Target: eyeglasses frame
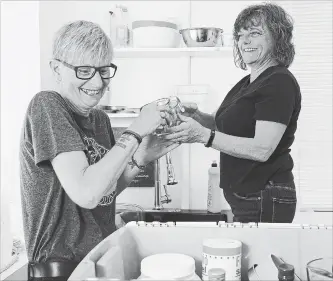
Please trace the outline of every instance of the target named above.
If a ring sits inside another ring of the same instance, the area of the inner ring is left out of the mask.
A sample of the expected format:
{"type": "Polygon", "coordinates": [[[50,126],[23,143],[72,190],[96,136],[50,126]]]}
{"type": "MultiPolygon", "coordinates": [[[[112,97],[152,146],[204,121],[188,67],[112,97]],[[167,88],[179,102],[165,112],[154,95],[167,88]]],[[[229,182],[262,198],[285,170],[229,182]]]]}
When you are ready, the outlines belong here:
{"type": "Polygon", "coordinates": [[[114,77],[117,71],[117,66],[111,62],[110,65],[103,66],[99,67],[87,66],[89,65],[74,66],[64,61],[57,59],[53,59],[60,62],[66,66],[67,67],[74,70],[77,78],[83,80],[89,80],[95,76],[96,72],[99,72],[101,78],[105,80],[110,79],[114,77]],[[87,78],[82,78],[78,77],[77,70],[81,67],[89,67],[94,69],[94,72],[91,77],[87,78]],[[106,67],[111,67],[115,70],[113,76],[108,78],[103,78],[101,75],[100,70],[106,67]]]}

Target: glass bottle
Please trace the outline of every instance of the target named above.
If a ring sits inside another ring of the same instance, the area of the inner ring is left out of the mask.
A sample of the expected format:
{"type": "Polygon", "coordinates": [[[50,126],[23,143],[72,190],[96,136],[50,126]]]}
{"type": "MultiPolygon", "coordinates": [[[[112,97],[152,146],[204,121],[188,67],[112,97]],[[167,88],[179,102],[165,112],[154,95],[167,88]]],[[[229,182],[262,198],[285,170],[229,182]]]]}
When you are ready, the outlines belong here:
{"type": "Polygon", "coordinates": [[[116,8],[118,11],[117,16],[118,16],[116,28],[116,47],[122,48],[130,46],[129,45],[130,37],[129,24],[129,20],[128,11],[127,7],[121,5],[117,5],[116,8]]]}

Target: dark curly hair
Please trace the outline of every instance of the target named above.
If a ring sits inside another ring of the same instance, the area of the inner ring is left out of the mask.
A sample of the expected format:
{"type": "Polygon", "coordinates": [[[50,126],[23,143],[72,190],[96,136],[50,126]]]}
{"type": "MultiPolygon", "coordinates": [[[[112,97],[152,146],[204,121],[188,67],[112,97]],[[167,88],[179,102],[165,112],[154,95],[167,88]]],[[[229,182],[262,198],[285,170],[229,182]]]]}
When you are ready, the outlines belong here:
{"type": "Polygon", "coordinates": [[[251,5],[240,12],[234,24],[233,34],[234,46],[234,61],[236,66],[244,70],[247,69],[246,65],[243,60],[237,44],[238,40],[238,33],[242,28],[246,29],[252,26],[257,26],[265,23],[274,41],[273,48],[271,55],[272,59],[276,60],[280,66],[282,65],[288,68],[292,63],[295,53],[294,45],[292,42],[293,20],[289,14],[282,8],[276,4],[268,3],[263,3],[261,4],[251,5]]]}

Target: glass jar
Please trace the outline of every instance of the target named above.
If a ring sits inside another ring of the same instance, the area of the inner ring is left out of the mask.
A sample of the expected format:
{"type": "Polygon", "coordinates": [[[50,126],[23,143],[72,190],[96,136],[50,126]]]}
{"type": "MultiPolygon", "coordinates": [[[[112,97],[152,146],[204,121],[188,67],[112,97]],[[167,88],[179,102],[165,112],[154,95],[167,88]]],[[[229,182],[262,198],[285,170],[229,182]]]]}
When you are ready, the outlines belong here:
{"type": "Polygon", "coordinates": [[[158,135],[162,135],[166,133],[167,126],[168,127],[172,127],[178,125],[180,121],[178,117],[178,113],[180,112],[184,112],[185,111],[183,107],[179,98],[175,96],[169,96],[171,97],[158,99],[156,102],[158,107],[165,107],[166,105],[169,115],[170,113],[170,123],[166,126],[161,126],[157,128],[155,134],[158,135]]]}
{"type": "Polygon", "coordinates": [[[313,260],[309,262],[308,263],[306,268],[307,274],[307,279],[308,281],[319,280],[323,281],[324,280],[328,280],[332,281],[333,279],[333,259],[332,257],[328,257],[326,258],[321,258],[313,260]]]}

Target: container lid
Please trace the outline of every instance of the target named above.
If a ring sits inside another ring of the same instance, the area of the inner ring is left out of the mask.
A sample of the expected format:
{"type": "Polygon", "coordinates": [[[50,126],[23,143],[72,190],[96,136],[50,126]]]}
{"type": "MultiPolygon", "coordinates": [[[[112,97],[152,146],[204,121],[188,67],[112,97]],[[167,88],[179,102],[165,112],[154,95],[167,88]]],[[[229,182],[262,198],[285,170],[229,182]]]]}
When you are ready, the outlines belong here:
{"type": "Polygon", "coordinates": [[[173,279],[184,278],[194,273],[195,271],[195,262],[193,258],[189,256],[183,254],[173,253],[162,253],[149,256],[145,258],[141,261],[141,274],[147,277],[156,279],[165,280],[169,280],[173,279]]]}
{"type": "Polygon", "coordinates": [[[211,268],[208,272],[208,277],[211,278],[217,278],[217,277],[225,279],[223,278],[225,278],[225,274],[226,274],[225,270],[221,268],[211,268]]]}
{"type": "Polygon", "coordinates": [[[237,240],[229,239],[211,238],[213,239],[205,239],[203,242],[203,252],[206,254],[220,256],[228,256],[237,255],[241,254],[241,250],[242,244],[241,242],[237,240]]]}
{"type": "Polygon", "coordinates": [[[132,22],[132,29],[133,29],[141,27],[149,27],[153,26],[164,27],[170,28],[178,30],[177,24],[170,22],[165,21],[147,20],[138,20],[132,22]]]}

